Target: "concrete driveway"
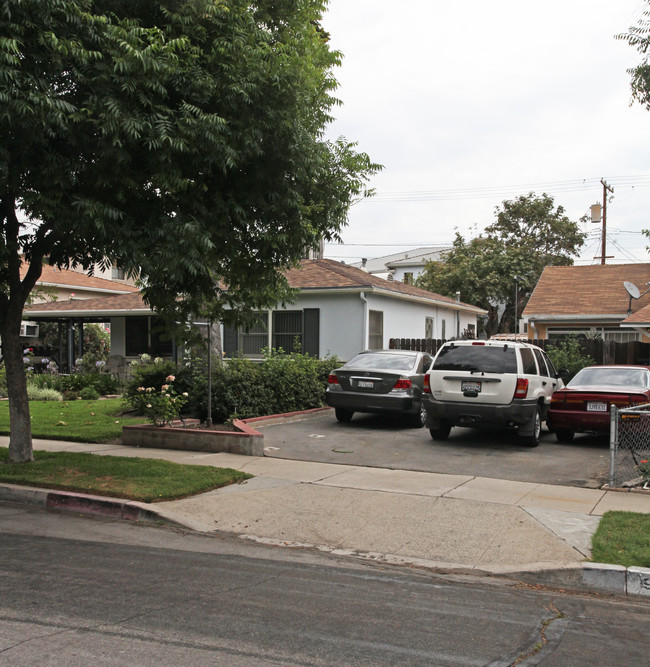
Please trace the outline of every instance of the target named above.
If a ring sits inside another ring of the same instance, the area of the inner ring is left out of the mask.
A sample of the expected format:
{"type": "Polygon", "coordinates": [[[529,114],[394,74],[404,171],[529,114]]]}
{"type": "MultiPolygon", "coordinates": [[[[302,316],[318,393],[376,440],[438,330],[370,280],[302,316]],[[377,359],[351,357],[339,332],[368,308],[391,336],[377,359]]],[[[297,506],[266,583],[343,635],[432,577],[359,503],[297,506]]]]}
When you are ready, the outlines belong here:
{"type": "Polygon", "coordinates": [[[557,443],[555,436],[544,429],[540,445],[535,448],[520,446],[514,431],[482,432],[473,429],[453,428],[448,441],[433,441],[427,428],[412,428],[404,420],[356,413],[350,424],[339,424],[331,410],[313,416],[267,426],[255,425],[264,435],[265,455],[278,458],[452,474],[461,474],[518,481],[592,488],[598,488],[608,480],[609,460],[609,438],[580,435],[569,445],[557,443]]]}

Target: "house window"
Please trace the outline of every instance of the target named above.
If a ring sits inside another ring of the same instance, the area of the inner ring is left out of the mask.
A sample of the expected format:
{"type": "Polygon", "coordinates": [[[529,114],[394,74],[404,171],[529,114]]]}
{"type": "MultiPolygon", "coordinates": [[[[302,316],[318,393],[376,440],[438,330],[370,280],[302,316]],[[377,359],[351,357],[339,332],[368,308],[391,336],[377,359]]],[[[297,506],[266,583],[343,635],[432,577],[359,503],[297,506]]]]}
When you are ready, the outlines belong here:
{"type": "Polygon", "coordinates": [[[413,283],[413,272],[405,272],[404,275],[404,281],[402,281],[406,284],[412,285],[413,283]]]}
{"type": "Polygon", "coordinates": [[[425,339],[432,339],[434,334],[434,318],[430,317],[425,317],[425,339]]]}
{"type": "Polygon", "coordinates": [[[124,270],[114,267],[112,267],[111,274],[111,279],[116,280],[124,280],[125,276],[124,270]]]}
{"type": "Polygon", "coordinates": [[[369,349],[383,349],[383,312],[379,311],[369,310],[369,349]]]}
{"type": "Polygon", "coordinates": [[[442,318],[441,323],[441,338],[443,341],[446,340],[446,320],[442,318]]]}
{"type": "Polygon", "coordinates": [[[299,349],[305,354],[318,357],[320,352],[320,312],[318,308],[307,308],[303,310],[291,311],[286,310],[258,313],[252,321],[247,326],[237,329],[225,323],[223,343],[225,356],[230,357],[239,353],[248,357],[258,358],[262,356],[262,351],[266,348],[282,349],[285,353],[291,353],[299,349]]]}
{"type": "Polygon", "coordinates": [[[285,352],[290,353],[302,348],[303,328],[303,311],[275,311],[273,314],[273,348],[277,349],[281,349],[285,352]]]}
{"type": "Polygon", "coordinates": [[[256,313],[252,322],[241,328],[239,335],[239,342],[238,349],[246,356],[262,356],[263,349],[269,347],[268,332],[268,313],[256,313]]]}
{"type": "Polygon", "coordinates": [[[159,318],[145,316],[125,317],[125,356],[137,356],[146,353],[156,356],[171,356],[173,352],[173,340],[166,331],[165,322],[159,318]]]}

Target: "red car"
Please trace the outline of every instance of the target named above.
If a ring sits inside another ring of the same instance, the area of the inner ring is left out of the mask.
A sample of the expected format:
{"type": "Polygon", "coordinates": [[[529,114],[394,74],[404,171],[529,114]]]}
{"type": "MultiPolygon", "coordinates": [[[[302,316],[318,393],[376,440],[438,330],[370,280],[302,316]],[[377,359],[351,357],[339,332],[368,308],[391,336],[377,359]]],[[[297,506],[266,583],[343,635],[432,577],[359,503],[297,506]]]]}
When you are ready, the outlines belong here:
{"type": "Polygon", "coordinates": [[[565,387],[553,393],[547,418],[547,425],[551,431],[555,432],[558,442],[565,443],[571,442],[576,432],[608,433],[610,425],[610,406],[614,405],[619,408],[646,404],[650,404],[650,368],[645,366],[619,365],[615,366],[595,366],[583,368],[565,387]]]}

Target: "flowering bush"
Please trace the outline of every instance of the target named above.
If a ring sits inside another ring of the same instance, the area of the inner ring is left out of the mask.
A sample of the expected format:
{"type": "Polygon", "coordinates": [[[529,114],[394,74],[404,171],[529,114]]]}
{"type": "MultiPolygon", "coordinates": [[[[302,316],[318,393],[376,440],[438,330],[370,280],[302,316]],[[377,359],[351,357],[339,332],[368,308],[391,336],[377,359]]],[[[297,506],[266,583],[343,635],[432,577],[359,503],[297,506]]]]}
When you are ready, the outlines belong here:
{"type": "Polygon", "coordinates": [[[146,416],[153,425],[161,427],[167,424],[172,425],[172,421],[179,418],[182,410],[187,402],[188,392],[177,393],[172,385],[175,379],[175,375],[168,375],[165,380],[166,383],[161,386],[160,391],[153,387],[138,386],[135,394],[126,397],[126,401],[135,409],[146,416]]]}
{"type": "Polygon", "coordinates": [[[643,478],[645,482],[650,482],[650,462],[648,459],[644,459],[638,462],[637,468],[639,472],[643,478]]]}

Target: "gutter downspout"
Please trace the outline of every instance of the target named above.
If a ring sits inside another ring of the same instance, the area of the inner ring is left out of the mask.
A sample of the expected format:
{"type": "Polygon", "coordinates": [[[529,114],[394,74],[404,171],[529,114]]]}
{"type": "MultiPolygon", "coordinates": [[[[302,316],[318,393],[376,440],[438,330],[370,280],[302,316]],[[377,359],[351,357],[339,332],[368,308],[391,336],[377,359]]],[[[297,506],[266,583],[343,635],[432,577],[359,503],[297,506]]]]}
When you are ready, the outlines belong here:
{"type": "Polygon", "coordinates": [[[363,303],[362,333],[361,351],[368,348],[367,342],[368,340],[368,304],[367,300],[365,296],[365,292],[361,291],[359,295],[363,303]]]}

